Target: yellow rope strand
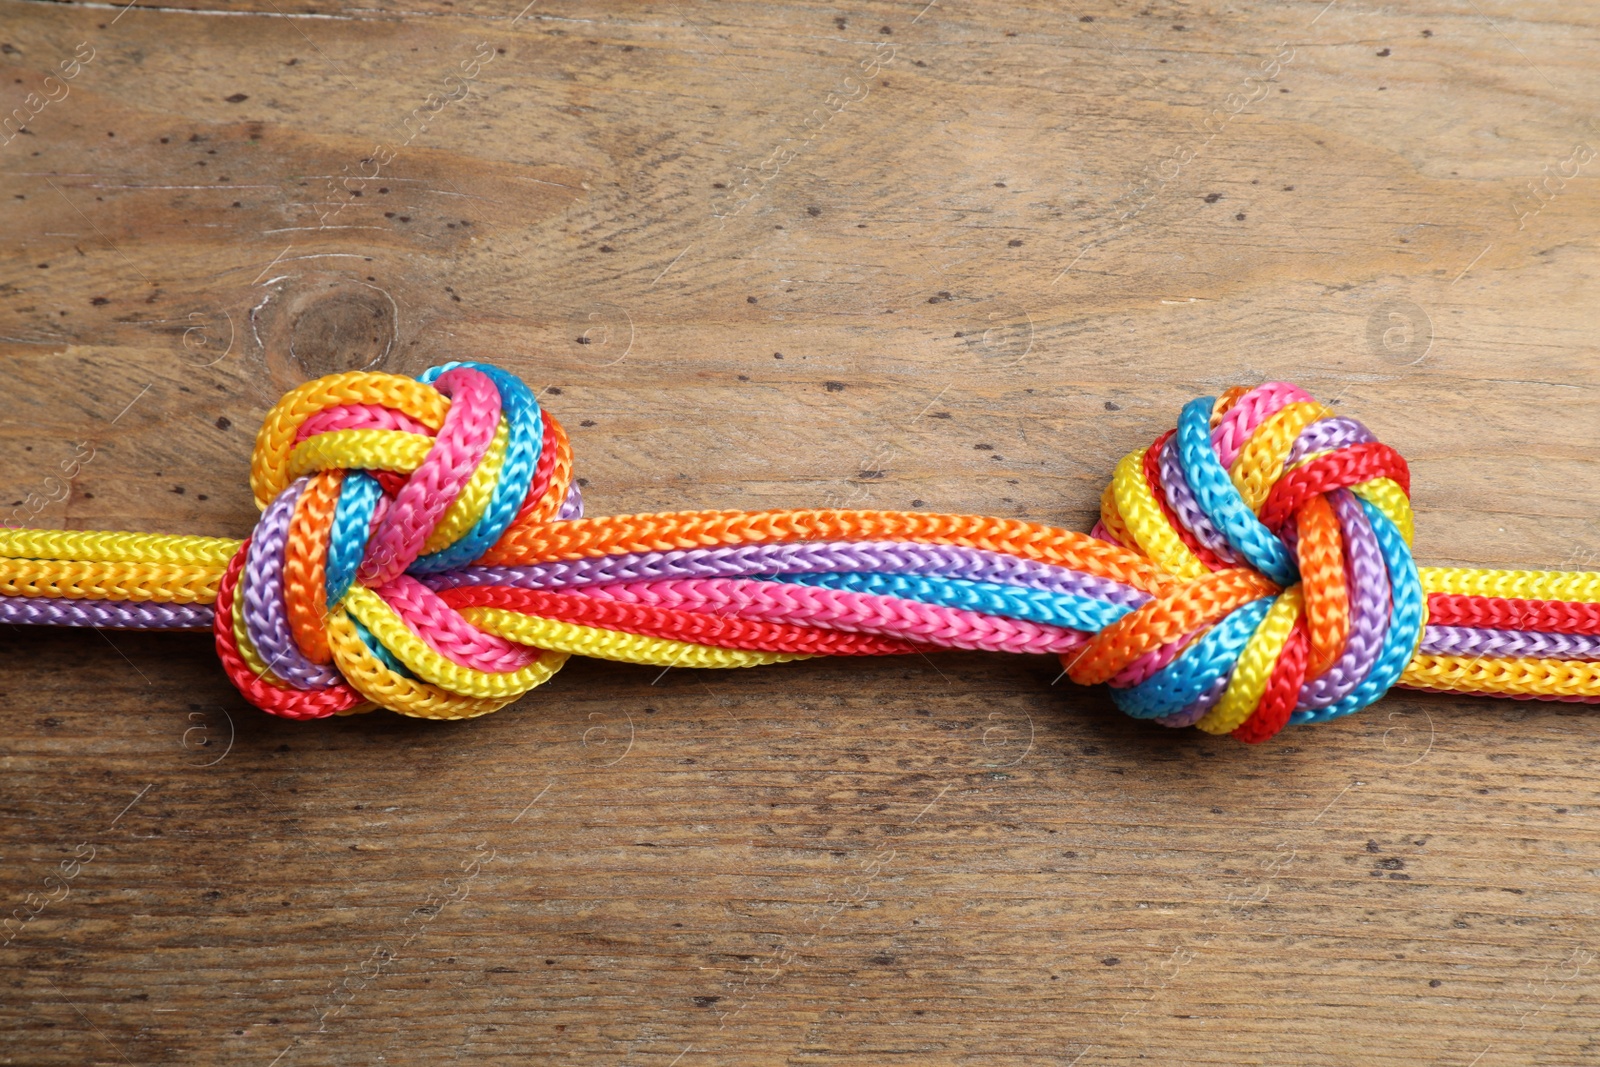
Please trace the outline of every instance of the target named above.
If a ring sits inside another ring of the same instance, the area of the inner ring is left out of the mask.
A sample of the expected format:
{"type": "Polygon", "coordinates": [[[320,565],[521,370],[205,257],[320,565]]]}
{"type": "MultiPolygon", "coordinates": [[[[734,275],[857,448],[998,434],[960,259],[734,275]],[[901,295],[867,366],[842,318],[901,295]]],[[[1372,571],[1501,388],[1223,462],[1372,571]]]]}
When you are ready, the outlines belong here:
{"type": "Polygon", "coordinates": [[[738,668],[811,658],[811,654],[728,649],[597,628],[521,614],[503,609],[470,606],[461,610],[462,616],[483,630],[520,643],[603,659],[665,667],[738,668]]]}
{"type": "Polygon", "coordinates": [[[1295,402],[1287,405],[1263,422],[1236,456],[1229,470],[1230,478],[1251,510],[1259,513],[1273,486],[1282,474],[1285,462],[1297,437],[1311,423],[1335,413],[1317,402],[1295,402]]]}
{"type": "Polygon", "coordinates": [[[207,565],[15,559],[0,558],[0,595],[182,604],[214,602],[224,567],[207,565]]]}
{"type": "Polygon", "coordinates": [[[1418,654],[1402,675],[1398,684],[1427,689],[1500,695],[1593,696],[1600,691],[1600,662],[1526,658],[1496,658],[1418,654]]]}
{"type": "Polygon", "coordinates": [[[3,528],[0,532],[0,558],[118,563],[150,563],[217,566],[224,569],[242,542],[224,538],[106,531],[77,531],[3,528]]]}
{"type": "Polygon", "coordinates": [[[1600,602],[1600,571],[1571,572],[1435,567],[1421,567],[1419,575],[1424,592],[1512,599],[1543,600],[1589,603],[1600,602]]]}
{"type": "Polygon", "coordinates": [[[1195,579],[1209,573],[1208,569],[1180,538],[1162,512],[1145,473],[1144,463],[1147,450],[1141,449],[1124,456],[1118,464],[1111,483],[1117,511],[1127,532],[1131,534],[1146,556],[1162,565],[1164,569],[1183,579],[1195,579]]]}

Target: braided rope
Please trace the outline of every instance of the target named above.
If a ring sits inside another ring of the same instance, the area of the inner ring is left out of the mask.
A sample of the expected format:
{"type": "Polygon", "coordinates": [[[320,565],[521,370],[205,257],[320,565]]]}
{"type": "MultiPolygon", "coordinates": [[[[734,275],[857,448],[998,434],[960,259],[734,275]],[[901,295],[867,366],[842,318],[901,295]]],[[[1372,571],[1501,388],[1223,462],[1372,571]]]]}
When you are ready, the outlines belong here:
{"type": "Polygon", "coordinates": [[[1092,535],[1006,518],[867,510],[703,511],[583,518],[567,436],[514,375],[483,363],[447,363],[415,379],[360,371],[311,381],[288,393],[265,418],[251,461],[251,486],[263,516],[248,540],[102,532],[0,529],[0,620],[18,624],[213,630],[220,661],[245,698],[270,713],[301,719],[387,708],[411,716],[454,719],[490,713],[544,682],[573,654],[665,667],[745,667],[822,655],[894,655],[947,647],[1057,655],[1074,682],[1111,685],[1117,704],[1132,717],[1263,742],[1290,724],[1329,721],[1375,702],[1393,685],[1529,699],[1600,703],[1600,573],[1417,568],[1406,461],[1362,426],[1284,382],[1237,389],[1186,404],[1176,426],[1116,465],[1092,535]]]}

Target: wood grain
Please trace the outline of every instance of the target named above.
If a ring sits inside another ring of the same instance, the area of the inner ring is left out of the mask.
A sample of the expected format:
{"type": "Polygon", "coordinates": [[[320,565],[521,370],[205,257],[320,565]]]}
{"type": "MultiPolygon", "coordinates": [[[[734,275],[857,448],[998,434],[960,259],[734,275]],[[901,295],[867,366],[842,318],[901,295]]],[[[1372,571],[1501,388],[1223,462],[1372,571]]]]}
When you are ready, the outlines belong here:
{"type": "MultiPolygon", "coordinates": [[[[279,393],[308,376],[354,366],[413,373],[446,359],[491,358],[523,374],[572,433],[588,511],[845,504],[1013,515],[1087,529],[1114,461],[1170,425],[1183,402],[1233,383],[1288,377],[1357,415],[1411,460],[1424,561],[1592,567],[1600,556],[1600,378],[1593,293],[1600,271],[1593,7],[1571,2],[1003,4],[646,4],[166,0],[158,7],[0,1],[0,118],[18,108],[0,146],[0,350],[8,404],[0,428],[0,501],[38,525],[245,535],[255,518],[245,480],[254,427],[279,393]],[[66,491],[50,480],[81,446],[94,450],[66,491]]],[[[0,1062],[22,1064],[961,1064],[1600,1065],[1600,724],[1581,708],[1397,693],[1360,715],[1256,748],[1129,723],[1099,691],[1073,691],[1046,659],[967,655],[695,673],[577,662],[511,710],[464,725],[375,715],[307,726],[273,720],[240,704],[202,636],[7,630],[1,639],[0,901],[55,898],[0,951],[0,1062]]]]}

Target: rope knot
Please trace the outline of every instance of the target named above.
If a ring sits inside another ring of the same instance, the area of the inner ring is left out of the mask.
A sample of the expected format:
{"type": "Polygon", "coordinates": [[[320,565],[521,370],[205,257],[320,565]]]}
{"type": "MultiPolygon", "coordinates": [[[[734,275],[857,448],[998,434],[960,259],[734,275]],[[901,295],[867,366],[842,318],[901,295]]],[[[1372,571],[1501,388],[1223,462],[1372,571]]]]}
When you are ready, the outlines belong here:
{"type": "Polygon", "coordinates": [[[529,648],[477,629],[415,577],[462,568],[490,551],[511,526],[580,515],[581,507],[566,436],[517,376],[479,363],[452,363],[431,369],[416,379],[356,372],[309,381],[284,396],[267,416],[252,452],[251,483],[262,518],[233,560],[219,587],[215,631],[224,665],[247,698],[266,710],[293,718],[319,717],[387,703],[397,683],[418,688],[410,696],[443,718],[483,714],[515,699],[558,668],[566,655],[529,648]],[[459,680],[482,671],[496,671],[493,692],[475,692],[459,680]]]}
{"type": "Polygon", "coordinates": [[[1421,640],[1426,604],[1410,549],[1412,530],[1408,468],[1403,458],[1354,420],[1337,414],[1291,384],[1272,382],[1248,391],[1239,388],[1185,405],[1176,428],[1122,459],[1104,494],[1096,535],[1141,554],[1172,578],[1170,585],[1090,639],[1083,651],[1062,658],[1071,679],[1084,683],[1109,682],[1119,705],[1131,715],[1262,742],[1291,722],[1322,721],[1350,713],[1379,699],[1399,677],[1421,640]]]}

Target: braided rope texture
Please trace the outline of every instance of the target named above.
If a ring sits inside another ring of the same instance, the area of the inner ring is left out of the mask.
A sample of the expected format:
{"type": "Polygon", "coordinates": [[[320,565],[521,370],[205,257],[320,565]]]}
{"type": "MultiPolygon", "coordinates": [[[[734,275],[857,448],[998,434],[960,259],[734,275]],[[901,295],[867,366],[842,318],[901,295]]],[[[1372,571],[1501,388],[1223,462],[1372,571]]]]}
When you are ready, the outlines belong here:
{"type": "Polygon", "coordinates": [[[1117,464],[1091,534],[987,516],[849,510],[707,511],[583,518],[567,435],[515,375],[483,363],[450,363],[413,378],[358,371],[304,383],[271,409],[256,441],[249,480],[262,516],[248,540],[48,530],[0,530],[0,621],[19,624],[213,630],[222,666],[246,698],[267,712],[300,720],[386,708],[411,716],[469,719],[504,707],[549,678],[573,654],[665,667],[745,667],[816,656],[879,656],[952,648],[1056,655],[1074,682],[1107,685],[1129,716],[1262,742],[1288,726],[1347,716],[1396,686],[1531,699],[1600,703],[1600,574],[1416,567],[1408,467],[1397,452],[1297,388],[1278,381],[1189,402],[1172,429],[1117,464]]]}

